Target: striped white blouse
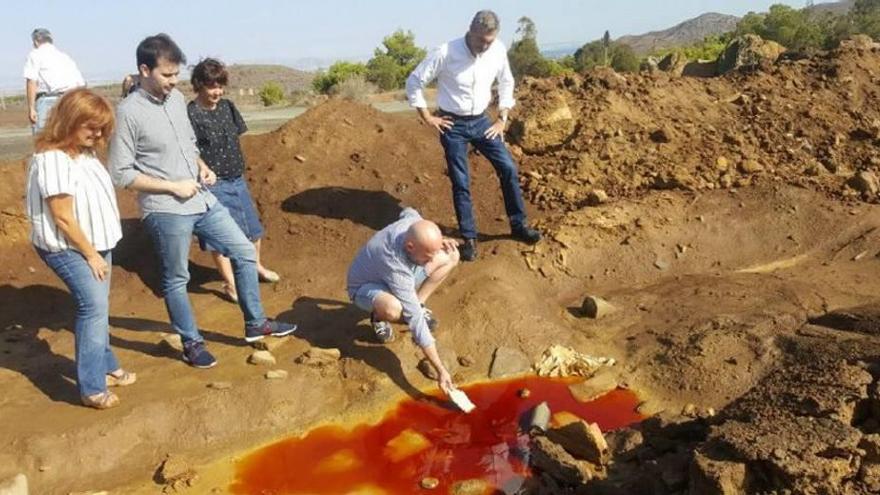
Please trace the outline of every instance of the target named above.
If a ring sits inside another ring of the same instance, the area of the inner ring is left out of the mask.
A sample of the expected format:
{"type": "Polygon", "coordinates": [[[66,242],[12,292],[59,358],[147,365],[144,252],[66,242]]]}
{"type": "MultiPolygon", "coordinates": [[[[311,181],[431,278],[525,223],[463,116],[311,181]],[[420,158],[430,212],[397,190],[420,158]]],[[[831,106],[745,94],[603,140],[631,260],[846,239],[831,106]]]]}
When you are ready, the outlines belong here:
{"type": "Polygon", "coordinates": [[[115,194],[109,174],[96,156],[83,154],[73,158],[63,151],[54,150],[34,154],[29,165],[26,200],[27,210],[31,225],[31,242],[44,251],[55,252],[74,248],[57,226],[45,199],[57,195],[72,195],[74,202],[74,217],[87,238],[98,251],[111,250],[122,237],[120,217],[115,194]]]}

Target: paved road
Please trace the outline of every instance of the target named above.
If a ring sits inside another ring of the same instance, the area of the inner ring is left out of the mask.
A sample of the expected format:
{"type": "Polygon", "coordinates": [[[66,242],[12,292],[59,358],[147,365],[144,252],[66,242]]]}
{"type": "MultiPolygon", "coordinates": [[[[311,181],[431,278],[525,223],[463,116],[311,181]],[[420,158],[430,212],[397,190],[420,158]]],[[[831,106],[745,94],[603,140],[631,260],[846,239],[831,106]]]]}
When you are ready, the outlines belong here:
{"type": "MultiPolygon", "coordinates": [[[[273,131],[291,119],[296,118],[307,110],[307,107],[285,107],[276,109],[249,111],[242,112],[251,132],[257,134],[273,131]]],[[[27,156],[32,152],[32,137],[30,128],[6,128],[0,128],[0,161],[8,161],[27,156]]],[[[406,102],[398,101],[374,103],[373,107],[386,112],[401,112],[411,110],[406,102]]]]}

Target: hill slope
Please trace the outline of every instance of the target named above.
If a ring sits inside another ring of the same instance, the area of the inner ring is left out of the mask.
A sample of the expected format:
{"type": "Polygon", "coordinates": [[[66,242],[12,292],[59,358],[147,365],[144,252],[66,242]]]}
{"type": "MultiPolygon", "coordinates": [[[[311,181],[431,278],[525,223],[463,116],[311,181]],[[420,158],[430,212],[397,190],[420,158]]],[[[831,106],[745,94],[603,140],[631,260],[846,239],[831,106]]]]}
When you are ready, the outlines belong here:
{"type": "Polygon", "coordinates": [[[701,40],[710,35],[719,34],[734,30],[739,19],[735,16],[717,13],[706,13],[665,30],[651,32],[639,35],[630,35],[621,37],[616,41],[629,45],[639,54],[644,54],[657,50],[678,46],[688,45],[701,40]]]}

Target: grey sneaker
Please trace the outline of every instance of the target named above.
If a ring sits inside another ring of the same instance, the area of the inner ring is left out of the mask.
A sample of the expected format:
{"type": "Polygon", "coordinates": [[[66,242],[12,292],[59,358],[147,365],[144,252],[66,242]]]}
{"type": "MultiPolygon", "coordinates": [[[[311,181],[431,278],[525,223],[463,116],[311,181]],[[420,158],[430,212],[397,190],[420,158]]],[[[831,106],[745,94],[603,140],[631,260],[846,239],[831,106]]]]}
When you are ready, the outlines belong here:
{"type": "Polygon", "coordinates": [[[435,318],[432,311],[428,308],[423,305],[422,308],[429,330],[433,332],[437,328],[439,324],[435,318]]]}
{"type": "Polygon", "coordinates": [[[395,337],[392,325],[389,322],[377,320],[373,314],[371,314],[371,325],[379,342],[385,344],[393,341],[395,337]]]}

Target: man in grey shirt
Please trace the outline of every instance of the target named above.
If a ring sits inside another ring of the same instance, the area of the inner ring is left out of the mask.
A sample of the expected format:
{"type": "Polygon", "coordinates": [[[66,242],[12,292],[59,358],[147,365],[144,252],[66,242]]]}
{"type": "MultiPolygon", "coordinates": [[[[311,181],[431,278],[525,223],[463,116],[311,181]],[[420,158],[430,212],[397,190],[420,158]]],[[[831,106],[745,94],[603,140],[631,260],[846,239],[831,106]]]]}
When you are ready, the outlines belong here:
{"type": "Polygon", "coordinates": [[[459,262],[460,258],[457,241],[443,237],[436,223],[423,219],[413,208],[405,208],[400,215],[400,219],[376,233],[357,254],[348,272],[347,279],[347,288],[350,299],[360,308],[371,313],[371,323],[380,341],[387,342],[393,340],[393,330],[389,322],[403,321],[408,323],[413,339],[437,371],[440,388],[448,394],[455,388],[448,371],[440,360],[431,331],[438,325],[431,312],[423,305],[459,262]]]}
{"type": "Polygon", "coordinates": [[[117,131],[111,140],[109,162],[111,177],[116,185],[137,191],[145,225],[152,235],[161,263],[163,296],[173,328],[180,334],[184,345],[183,360],[197,368],[211,368],[217,361],[206,348],[197,326],[187,293],[189,252],[193,233],[202,238],[220,253],[231,259],[241,308],[245,319],[245,341],[254,342],[268,335],[283,336],[296,331],[296,325],[266,318],[260,298],[255,249],[236,224],[228,212],[204,186],[213,184],[217,177],[200,158],[182,94],[175,89],[181,64],[186,62],[183,53],[168,35],[160,34],[144,39],[138,46],[136,53],[141,86],[120,104],[117,111],[117,131]]]}

